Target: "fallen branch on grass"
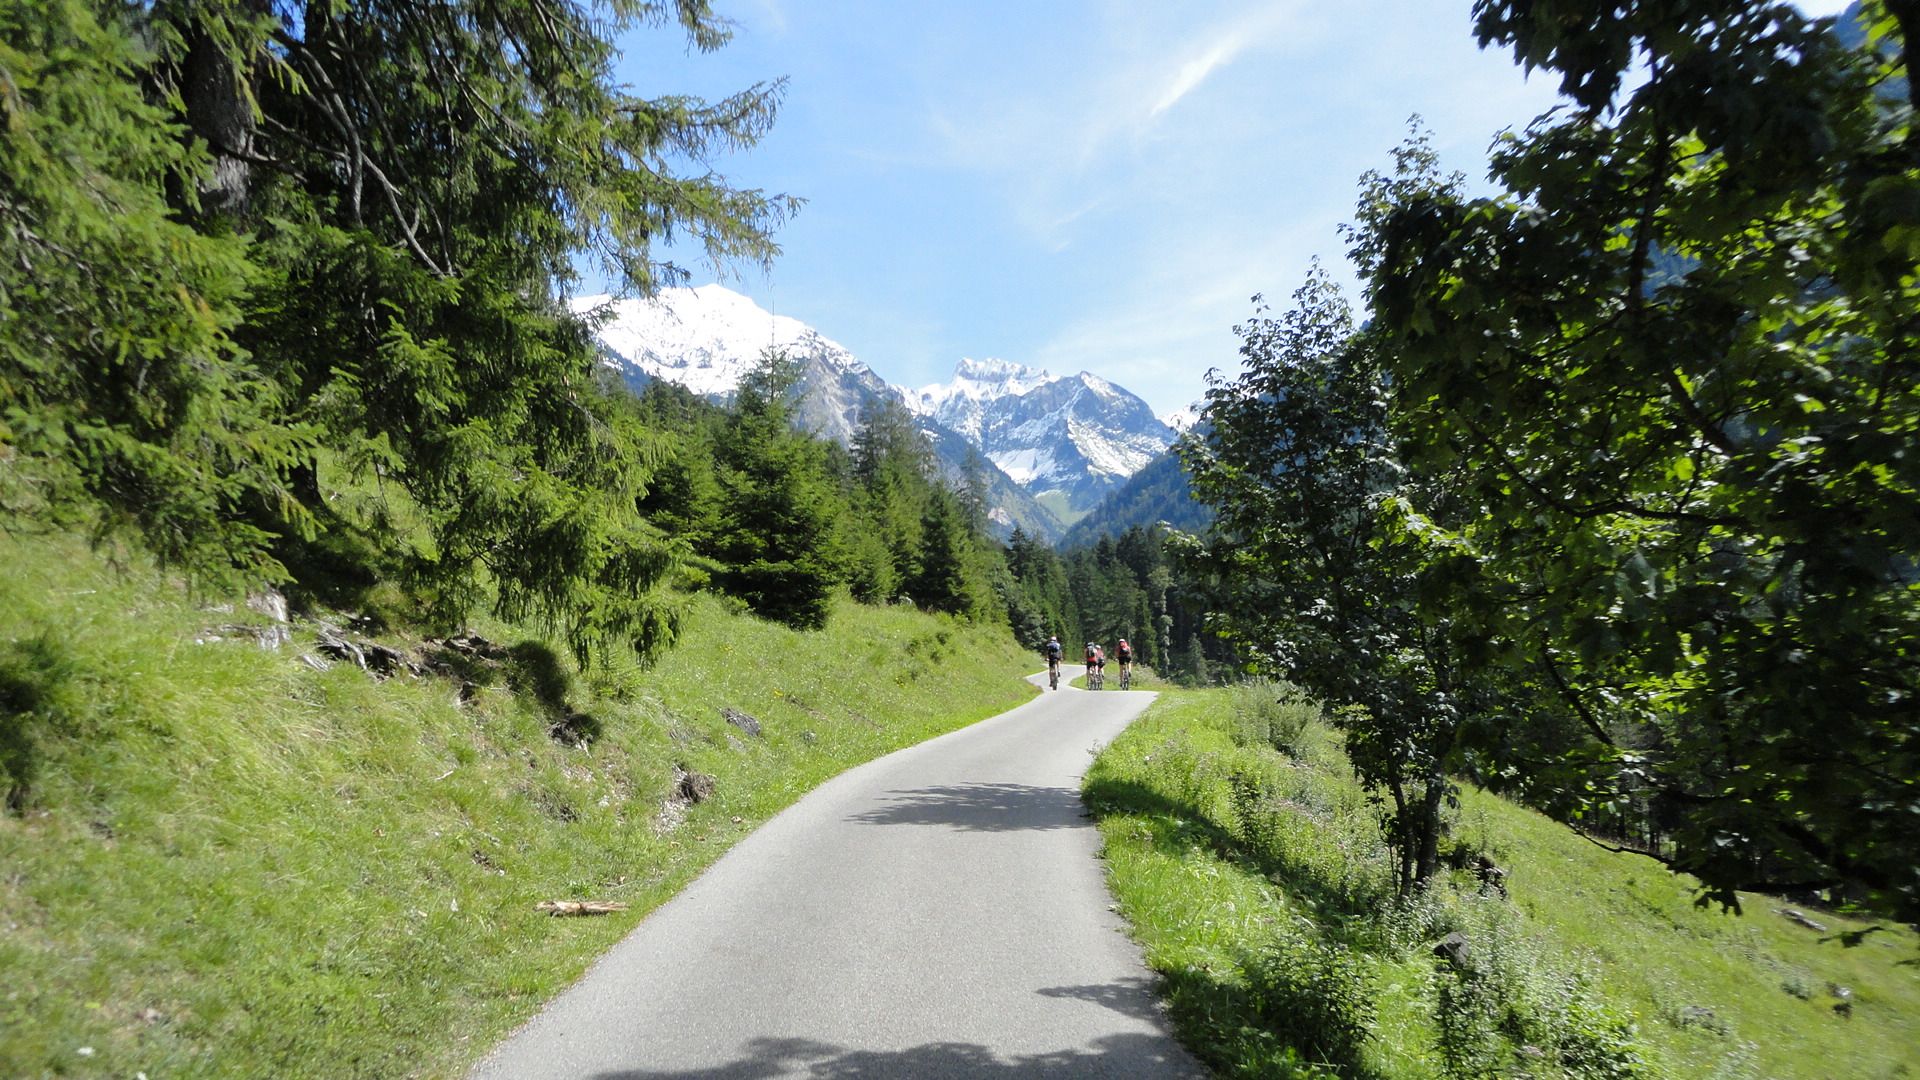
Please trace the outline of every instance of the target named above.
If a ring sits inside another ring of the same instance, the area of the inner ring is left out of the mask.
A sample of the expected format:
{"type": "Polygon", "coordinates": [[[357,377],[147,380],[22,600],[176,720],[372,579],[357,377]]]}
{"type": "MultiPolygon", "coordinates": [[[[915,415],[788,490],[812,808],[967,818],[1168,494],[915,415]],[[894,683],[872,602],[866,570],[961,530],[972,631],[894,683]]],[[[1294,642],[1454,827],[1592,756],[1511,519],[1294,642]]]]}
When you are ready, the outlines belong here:
{"type": "Polygon", "coordinates": [[[629,905],[623,902],[604,901],[554,900],[546,900],[535,905],[535,910],[545,912],[555,917],[597,915],[627,910],[629,905]]]}

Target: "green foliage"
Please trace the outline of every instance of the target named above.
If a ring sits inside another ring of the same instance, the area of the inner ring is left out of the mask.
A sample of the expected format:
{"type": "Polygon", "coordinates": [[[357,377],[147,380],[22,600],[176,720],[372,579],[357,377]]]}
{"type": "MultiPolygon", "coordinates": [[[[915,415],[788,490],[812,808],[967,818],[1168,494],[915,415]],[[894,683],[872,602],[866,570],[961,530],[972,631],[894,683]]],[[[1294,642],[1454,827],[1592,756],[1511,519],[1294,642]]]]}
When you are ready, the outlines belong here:
{"type": "Polygon", "coordinates": [[[1296,929],[1276,933],[1275,938],[1243,962],[1251,993],[1258,1004],[1258,1016],[1265,1028],[1312,1063],[1330,1066],[1349,1077],[1362,1069],[1362,1047],[1377,1017],[1361,965],[1351,950],[1336,942],[1326,941],[1296,929]]]}
{"type": "Polygon", "coordinates": [[[980,542],[981,533],[958,495],[938,490],[930,495],[922,521],[922,544],[914,574],[905,582],[908,595],[923,608],[975,619],[989,618],[994,612],[995,598],[988,583],[984,551],[980,542]]]}
{"type": "MultiPolygon", "coordinates": [[[[1438,873],[1423,890],[1399,897],[1383,831],[1331,728],[1311,727],[1296,756],[1235,742],[1234,692],[1168,693],[1095,760],[1083,792],[1101,827],[1111,884],[1164,989],[1179,1036],[1217,1073],[1243,1077],[1358,1076],[1394,1080],[1457,1076],[1635,1077],[1899,1075],[1917,1064],[1910,1033],[1920,1010],[1920,971],[1909,965],[1914,937],[1902,930],[1873,935],[1881,941],[1847,950],[1770,912],[1777,899],[1750,896],[1746,917],[1702,910],[1692,903],[1692,882],[1650,869],[1644,859],[1591,845],[1538,814],[1469,787],[1459,829],[1505,870],[1506,896],[1466,870],[1438,873]],[[1829,992],[1806,1001],[1778,989],[1784,975],[1812,987],[1851,987],[1852,1019],[1837,1020],[1829,992]],[[1468,938],[1461,970],[1434,955],[1434,945],[1456,930],[1468,938]],[[1324,1031],[1354,1033],[1358,1036],[1306,1047],[1324,1031]],[[1335,1045],[1358,1048],[1344,1064],[1330,1068],[1335,1045]]],[[[1868,924],[1824,912],[1818,918],[1843,935],[1868,924]]]]}
{"type": "Polygon", "coordinates": [[[1193,571],[1214,579],[1213,599],[1234,639],[1259,665],[1340,706],[1333,719],[1350,733],[1349,751],[1364,780],[1390,799],[1390,836],[1399,855],[1401,888],[1410,891],[1437,870],[1440,816],[1459,731],[1473,689],[1453,678],[1455,646],[1444,621],[1416,609],[1417,600],[1439,567],[1422,563],[1418,546],[1384,528],[1379,512],[1412,486],[1388,437],[1383,370],[1372,341],[1355,332],[1347,305],[1325,273],[1316,266],[1287,312],[1276,318],[1260,312],[1239,329],[1245,371],[1232,381],[1217,380],[1208,393],[1208,432],[1181,447],[1197,493],[1218,509],[1213,530],[1205,540],[1183,540],[1182,555],[1193,571]]]}
{"type": "MultiPolygon", "coordinates": [[[[1207,619],[1207,597],[1186,578],[1169,553],[1169,531],[1160,527],[1135,526],[1114,537],[1102,537],[1089,546],[1055,552],[1016,527],[1005,553],[1009,574],[997,587],[1019,637],[1037,649],[1050,633],[1058,633],[1071,654],[1089,639],[1103,644],[1111,657],[1122,637],[1130,641],[1137,661],[1167,676],[1191,682],[1209,661],[1197,641],[1207,619]]],[[[1211,639],[1215,647],[1214,660],[1230,660],[1230,654],[1218,639],[1211,639]]]]}
{"type": "Polygon", "coordinates": [[[1066,648],[1081,638],[1065,566],[1058,554],[1041,541],[1016,526],[1009,539],[1004,556],[1009,573],[1001,585],[1001,594],[1017,639],[1031,649],[1040,650],[1050,636],[1058,635],[1066,648]]]}
{"type": "Polygon", "coordinates": [[[792,428],[785,398],[795,376],[790,360],[770,354],[743,384],[718,451],[725,510],[715,552],[729,565],[722,578],[727,590],[744,599],[756,613],[797,628],[817,628],[824,625],[841,572],[832,557],[836,528],[846,508],[826,469],[823,444],[792,428]]]}
{"type": "Polygon", "coordinates": [[[1302,751],[1308,728],[1321,720],[1320,707],[1290,684],[1256,676],[1231,688],[1234,742],[1242,746],[1267,746],[1286,754],[1297,755],[1302,751]]]}
{"type": "Polygon", "coordinates": [[[79,0],[30,0],[0,9],[0,516],[11,522],[33,517],[93,521],[102,534],[131,533],[164,558],[217,585],[274,580],[285,574],[269,550],[274,533],[309,529],[306,510],[292,501],[282,478],[309,451],[310,431],[278,418],[283,390],[265,379],[232,340],[241,300],[253,274],[239,240],[198,234],[175,216],[164,192],[192,188],[211,170],[205,151],[185,144],[179,119],[141,94],[140,78],[154,58],[111,13],[79,0]]]}
{"type": "Polygon", "coordinates": [[[1638,802],[1669,828],[1652,852],[1702,878],[1708,898],[1734,904],[1739,887],[1825,889],[1911,922],[1920,916],[1920,835],[1911,822],[1920,750],[1913,703],[1920,698],[1920,615],[1914,567],[1920,560],[1920,405],[1915,142],[1912,105],[1877,91],[1902,74],[1917,22],[1908,5],[1865,5],[1875,49],[1855,49],[1787,4],[1722,1],[1687,7],[1638,2],[1595,22],[1564,3],[1489,3],[1478,6],[1479,36],[1558,76],[1573,104],[1498,142],[1491,171],[1504,192],[1483,199],[1427,184],[1394,191],[1362,238],[1380,258],[1368,288],[1396,437],[1416,475],[1445,478],[1444,498],[1413,492],[1397,504],[1398,539],[1420,545],[1437,573],[1417,598],[1428,620],[1448,619],[1478,647],[1458,653],[1462,678],[1507,686],[1514,697],[1565,717],[1547,754],[1530,742],[1534,708],[1507,712],[1485,748],[1496,769],[1528,763],[1542,804],[1594,818],[1638,802]]]}
{"type": "Polygon", "coordinates": [[[166,4],[97,7],[67,0],[25,0],[0,15],[0,166],[0,510],[13,519],[77,513],[107,532],[127,530],[210,585],[294,578],[296,598],[351,601],[386,580],[405,584],[426,618],[452,626],[475,609],[561,628],[576,656],[658,651],[675,633],[675,605],[661,592],[685,552],[637,512],[656,467],[683,459],[599,387],[589,328],[559,301],[587,252],[625,289],[643,291],[680,275],[651,245],[686,235],[717,259],[772,257],[770,231],[796,203],[730,185],[705,165],[714,152],[750,146],[769,126],[782,88],[764,84],[713,105],[682,96],[643,100],[613,82],[614,36],[637,24],[678,24],[702,50],[723,44],[727,30],[705,3],[335,5],[166,4]],[[339,507],[369,487],[392,488],[398,507],[347,516],[339,507]]]}
{"type": "Polygon", "coordinates": [[[1650,1074],[1634,1025],[1611,1006],[1593,973],[1542,967],[1539,946],[1525,937],[1512,910],[1499,901],[1481,897],[1458,908],[1452,918],[1468,941],[1457,968],[1443,964],[1438,967],[1437,1043],[1446,1076],[1466,1079],[1533,1072],[1584,1080],[1630,1080],[1650,1074]]]}
{"type": "Polygon", "coordinates": [[[78,733],[85,707],[85,688],[78,665],[53,632],[44,631],[34,636],[0,644],[0,782],[7,810],[17,814],[26,810],[43,753],[43,740],[71,737],[78,733]]]}

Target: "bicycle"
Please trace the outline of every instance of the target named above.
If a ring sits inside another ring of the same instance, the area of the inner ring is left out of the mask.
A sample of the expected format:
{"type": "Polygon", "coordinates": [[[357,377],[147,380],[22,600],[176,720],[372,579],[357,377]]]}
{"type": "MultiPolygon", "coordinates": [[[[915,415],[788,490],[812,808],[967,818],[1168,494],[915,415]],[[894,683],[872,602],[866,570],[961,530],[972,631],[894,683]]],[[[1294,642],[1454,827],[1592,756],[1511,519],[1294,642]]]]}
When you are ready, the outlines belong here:
{"type": "Polygon", "coordinates": [[[1048,667],[1049,681],[1049,688],[1053,690],[1058,690],[1060,677],[1060,662],[1056,659],[1050,659],[1048,667]]]}
{"type": "Polygon", "coordinates": [[[1121,691],[1130,690],[1132,683],[1132,666],[1129,662],[1121,665],[1121,670],[1119,688],[1121,691]]]}

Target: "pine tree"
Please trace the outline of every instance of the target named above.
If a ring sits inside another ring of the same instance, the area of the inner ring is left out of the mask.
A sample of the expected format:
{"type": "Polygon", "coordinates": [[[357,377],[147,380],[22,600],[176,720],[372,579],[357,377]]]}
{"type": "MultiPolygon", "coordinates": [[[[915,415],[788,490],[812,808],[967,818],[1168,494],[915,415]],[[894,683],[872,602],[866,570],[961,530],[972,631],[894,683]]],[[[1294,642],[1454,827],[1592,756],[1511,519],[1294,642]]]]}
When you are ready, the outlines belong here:
{"type": "Polygon", "coordinates": [[[785,356],[770,353],[741,384],[731,422],[719,449],[727,504],[716,553],[729,565],[722,578],[726,589],[744,599],[756,613],[798,628],[816,629],[826,623],[833,591],[843,580],[834,558],[838,522],[847,510],[828,474],[823,443],[793,429],[787,396],[798,374],[795,366],[785,356]]]}
{"type": "Polygon", "coordinates": [[[131,532],[163,559],[217,584],[279,580],[286,572],[269,552],[274,530],[299,533],[312,525],[285,485],[286,472],[311,449],[311,429],[279,418],[284,396],[231,340],[250,273],[242,240],[197,234],[169,209],[166,191],[196,191],[214,172],[208,154],[188,142],[174,115],[143,98],[139,79],[154,57],[119,20],[80,0],[36,0],[0,5],[0,525],[24,515],[86,521],[101,533],[131,532]],[[272,508],[264,528],[240,513],[253,504],[272,508]]]}
{"type": "Polygon", "coordinates": [[[727,29],[706,4],[613,0],[599,5],[454,0],[425,6],[360,0],[275,6],[258,0],[96,7],[69,0],[21,0],[0,12],[4,174],[0,179],[0,305],[0,435],[11,503],[23,486],[95,507],[106,526],[126,521],[163,555],[207,575],[229,565],[253,581],[292,572],[307,589],[398,573],[449,623],[480,602],[507,616],[563,626],[578,655],[619,642],[650,650],[672,634],[672,605],[658,591],[678,554],[635,510],[670,446],[620,412],[598,385],[590,328],[559,302],[584,251],[621,287],[641,292],[682,275],[652,247],[658,237],[690,237],[716,259],[768,260],[777,250],[769,234],[795,202],[731,186],[705,165],[713,152],[751,145],[770,125],[782,86],[761,85],[713,105],[683,96],[641,99],[615,84],[613,36],[636,24],[677,24],[701,50],[724,44],[727,29]],[[353,515],[341,509],[376,483],[395,503],[353,515]]]}

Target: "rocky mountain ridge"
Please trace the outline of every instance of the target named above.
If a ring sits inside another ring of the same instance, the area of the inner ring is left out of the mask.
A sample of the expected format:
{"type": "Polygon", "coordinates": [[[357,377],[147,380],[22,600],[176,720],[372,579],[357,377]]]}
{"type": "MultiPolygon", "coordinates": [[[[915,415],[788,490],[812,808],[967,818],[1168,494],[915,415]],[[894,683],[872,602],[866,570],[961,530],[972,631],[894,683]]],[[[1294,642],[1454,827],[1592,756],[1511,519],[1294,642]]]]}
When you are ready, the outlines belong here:
{"type": "Polygon", "coordinates": [[[1139,397],[1088,372],[1066,377],[1004,360],[961,359],[951,381],[911,391],[888,383],[848,350],[799,320],[767,312],[745,296],[716,284],[692,288],[669,288],[648,299],[584,296],[572,301],[574,311],[594,316],[605,363],[636,389],[657,378],[673,382],[715,400],[726,400],[768,349],[780,349],[801,365],[796,397],[797,421],[811,431],[846,443],[858,427],[863,411],[883,397],[898,400],[917,416],[946,472],[959,477],[972,457],[985,464],[995,521],[1006,530],[1016,525],[1051,539],[1166,449],[1176,435],[1139,397]]]}

